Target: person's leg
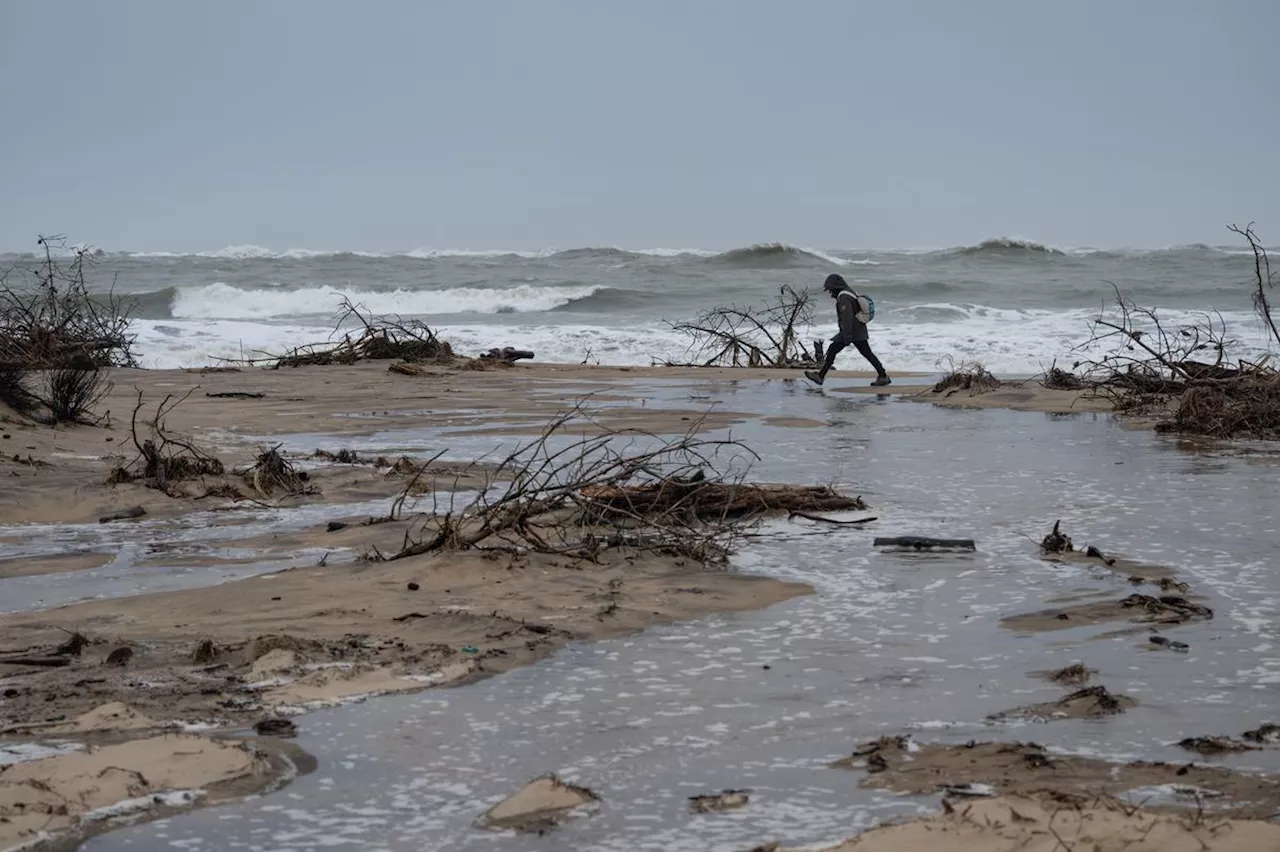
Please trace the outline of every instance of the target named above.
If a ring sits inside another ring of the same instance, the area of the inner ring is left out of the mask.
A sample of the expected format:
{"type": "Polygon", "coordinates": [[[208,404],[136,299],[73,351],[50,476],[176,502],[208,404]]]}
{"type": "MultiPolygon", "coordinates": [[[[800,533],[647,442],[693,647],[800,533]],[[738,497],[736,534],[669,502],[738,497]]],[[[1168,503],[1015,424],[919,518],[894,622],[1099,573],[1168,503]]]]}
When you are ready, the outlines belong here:
{"type": "Polygon", "coordinates": [[[870,347],[868,340],[855,340],[854,345],[858,351],[871,365],[877,371],[877,380],[875,384],[888,384],[888,376],[882,364],[870,347]]]}
{"type": "Polygon", "coordinates": [[[823,365],[820,369],[819,373],[823,378],[833,368],[835,360],[839,353],[845,349],[850,343],[842,337],[840,337],[830,343],[827,349],[823,365]]]}
{"type": "Polygon", "coordinates": [[[842,337],[838,337],[829,343],[825,355],[824,362],[819,371],[815,372],[811,371],[806,372],[806,376],[818,384],[822,384],[825,379],[825,375],[833,368],[834,362],[839,353],[849,345],[849,341],[842,337]]]}

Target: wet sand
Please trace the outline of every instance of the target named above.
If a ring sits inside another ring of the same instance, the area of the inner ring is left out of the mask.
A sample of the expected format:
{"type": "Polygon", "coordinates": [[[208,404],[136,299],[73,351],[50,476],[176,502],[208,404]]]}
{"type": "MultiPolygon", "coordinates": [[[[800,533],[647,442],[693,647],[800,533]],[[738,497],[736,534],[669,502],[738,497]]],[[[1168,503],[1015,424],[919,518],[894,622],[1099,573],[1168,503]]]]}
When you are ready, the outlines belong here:
{"type": "MultiPolygon", "coordinates": [[[[748,611],[811,593],[812,585],[649,558],[591,567],[534,555],[493,559],[427,557],[376,566],[352,561],[355,553],[372,545],[393,550],[404,529],[394,524],[360,527],[353,503],[393,499],[407,480],[388,468],[318,462],[307,465],[320,494],[280,501],[281,508],[308,506],[355,525],[330,533],[321,521],[223,540],[244,552],[333,552],[328,563],[192,590],[137,594],[0,618],[0,646],[8,651],[53,649],[77,630],[93,642],[70,666],[15,673],[0,668],[0,687],[20,690],[0,704],[5,723],[71,740],[101,736],[103,727],[144,740],[178,722],[215,724],[234,732],[261,720],[369,696],[461,684],[535,662],[569,643],[629,634],[653,625],[685,622],[714,612],[748,611]],[[133,651],[124,667],[102,665],[121,646],[133,651]]],[[[414,378],[386,374],[383,364],[234,373],[129,373],[116,376],[112,430],[52,430],[2,423],[9,444],[29,456],[0,470],[18,487],[0,496],[0,523],[93,524],[104,513],[142,504],[147,512],[141,523],[179,523],[199,510],[233,527],[258,506],[230,499],[174,500],[138,485],[102,485],[122,437],[121,410],[131,410],[135,384],[152,396],[201,386],[168,420],[169,429],[198,437],[236,464],[248,464],[264,443],[280,439],[297,452],[367,445],[423,459],[441,449],[460,446],[454,466],[493,439],[527,435],[568,404],[594,393],[598,423],[572,423],[570,432],[624,427],[679,435],[701,418],[706,429],[761,429],[807,441],[829,439],[830,417],[733,401],[735,388],[778,386],[785,394],[814,394],[801,377],[764,371],[640,370],[530,365],[488,372],[452,371],[414,378]],[[262,398],[204,397],[204,392],[262,392],[262,398]],[[425,441],[413,431],[425,427],[435,436],[425,441]]],[[[1045,565],[1093,572],[1129,589],[1094,590],[1072,601],[1044,593],[1040,607],[1000,612],[1002,630],[1040,636],[1068,627],[1109,626],[1148,631],[1206,620],[1166,611],[1161,596],[1213,603],[1193,581],[1188,589],[1158,587],[1160,578],[1181,582],[1179,573],[1124,556],[1103,567],[1073,556],[1040,559],[1045,565]],[[1136,610],[1118,603],[1134,593],[1144,596],[1136,610]]],[[[68,557],[52,554],[0,561],[0,577],[92,574],[100,553],[68,557]]],[[[990,707],[992,718],[1072,719],[1094,715],[1086,695],[1058,714],[1060,698],[990,707]]],[[[816,393],[937,401],[905,382],[883,391],[839,384],[816,393]]],[[[997,406],[987,393],[988,406],[1052,412],[1072,408],[1061,396],[1039,405],[1018,395],[997,406]]],[[[156,564],[214,565],[208,553],[169,558],[162,552],[150,555],[156,564]]],[[[456,466],[433,478],[432,490],[467,487],[456,466]]],[[[778,563],[757,565],[760,573],[787,576],[778,563]]],[[[1147,699],[1139,695],[1123,709],[1140,714],[1147,699]]],[[[942,404],[967,408],[956,394],[942,404]]],[[[1105,670],[1101,681],[1123,696],[1105,670]]],[[[305,737],[309,721],[294,718],[305,737]]]]}
{"type": "MultiPolygon", "coordinates": [[[[538,554],[444,553],[383,563],[352,561],[303,567],[202,588],[118,597],[0,618],[0,739],[55,738],[90,749],[26,762],[0,780],[0,848],[44,832],[87,831],[99,823],[84,814],[139,796],[217,786],[253,775],[259,789],[286,770],[263,761],[219,769],[215,754],[230,754],[227,740],[172,732],[213,729],[233,732],[334,704],[470,681],[534,662],[570,642],[627,634],[655,624],[769,605],[813,590],[802,584],[706,568],[695,561],[620,552],[594,561],[538,554]],[[76,786],[104,752],[132,774],[146,766],[153,780],[68,798],[60,787],[76,786]],[[154,744],[175,742],[200,757],[201,773],[184,770],[193,763],[154,744]],[[95,739],[129,737],[99,750],[95,739]],[[46,800],[50,796],[76,801],[65,809],[46,800]]],[[[12,525],[134,524],[176,521],[194,513],[225,513],[214,525],[237,526],[236,510],[333,506],[328,524],[225,542],[239,551],[327,550],[394,553],[405,540],[410,520],[366,525],[343,506],[396,497],[414,483],[419,497],[481,486],[488,472],[487,463],[434,463],[426,477],[391,458],[335,459],[345,440],[391,424],[425,420],[470,434],[538,435],[544,423],[578,398],[608,407],[604,415],[566,425],[565,431],[587,434],[607,429],[679,434],[692,427],[720,428],[749,417],[731,412],[646,410],[644,395],[604,391],[632,370],[571,369],[441,370],[413,378],[390,374],[382,363],[361,366],[203,373],[114,371],[108,426],[53,429],[4,415],[6,491],[0,499],[0,522],[12,525]],[[164,419],[166,431],[225,461],[226,473],[179,484],[174,495],[134,482],[109,482],[111,470],[130,463],[138,448],[129,427],[140,392],[143,420],[161,399],[186,396],[164,419]],[[241,473],[275,436],[304,429],[325,439],[327,454],[308,463],[309,493],[272,499],[241,473]]],[[[0,559],[0,578],[84,572],[112,562],[107,553],[54,553],[0,559]]],[[[252,561],[160,554],[161,565],[196,567],[252,561]]],[[[203,792],[154,803],[170,809],[218,799],[203,792]]],[[[140,804],[120,816],[161,813],[140,804]]],[[[767,418],[805,429],[804,421],[767,418]]]]}
{"type": "MultiPolygon", "coordinates": [[[[1045,795],[1036,796],[1004,796],[947,804],[941,814],[877,828],[817,852],[990,852],[1008,850],[1036,852],[1083,849],[1100,852],[1244,852],[1280,848],[1280,826],[1260,821],[1154,813],[1119,800],[1091,798],[1074,803],[1045,795]]],[[[770,844],[757,847],[758,852],[793,852],[779,845],[770,844]]]]}

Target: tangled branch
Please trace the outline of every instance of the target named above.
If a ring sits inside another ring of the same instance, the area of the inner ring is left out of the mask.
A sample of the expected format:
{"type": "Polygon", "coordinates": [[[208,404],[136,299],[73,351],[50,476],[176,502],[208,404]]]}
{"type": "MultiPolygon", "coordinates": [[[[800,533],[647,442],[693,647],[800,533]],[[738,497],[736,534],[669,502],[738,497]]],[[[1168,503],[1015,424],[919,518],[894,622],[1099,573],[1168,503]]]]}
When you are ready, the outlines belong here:
{"type": "Polygon", "coordinates": [[[193,388],[181,397],[167,395],[156,407],[154,418],[143,423],[148,434],[140,438],[138,416],[144,405],[142,390],[138,391],[137,401],[130,420],[132,442],[138,454],[132,461],[113,470],[107,480],[108,484],[140,482],[173,497],[189,496],[181,488],[181,483],[209,476],[221,476],[226,468],[219,459],[199,449],[189,441],[175,436],[166,429],[165,417],[194,392],[193,388]]]}
{"type": "Polygon", "coordinates": [[[691,322],[668,322],[672,329],[689,337],[690,360],[684,363],[664,362],[665,366],[802,368],[815,366],[814,353],[809,352],[799,336],[800,329],[812,325],[814,314],[811,295],[784,284],[773,301],[758,307],[722,307],[707,311],[691,322]]]}
{"type": "Polygon", "coordinates": [[[948,396],[962,390],[975,394],[979,394],[1000,388],[1001,382],[979,361],[956,361],[950,355],[939,361],[940,368],[945,362],[946,370],[941,378],[933,387],[933,393],[944,393],[948,396]]]}
{"type": "Polygon", "coordinates": [[[16,365],[29,370],[68,368],[91,370],[110,366],[137,367],[133,347],[136,337],[129,332],[129,316],[135,305],[116,296],[113,289],[105,294],[90,294],[85,271],[93,263],[94,254],[87,247],[71,250],[70,262],[64,265],[59,256],[66,251],[66,238],[61,236],[41,237],[38,241],[44,255],[36,269],[22,270],[16,265],[0,275],[0,364],[16,365]],[[24,272],[30,276],[26,281],[21,280],[24,272]]]}
{"type": "Polygon", "coordinates": [[[756,454],[736,440],[700,438],[701,420],[680,437],[666,440],[641,430],[603,430],[602,434],[571,440],[557,450],[551,439],[570,422],[588,416],[579,405],[553,418],[537,437],[517,447],[500,462],[484,487],[463,508],[432,511],[407,534],[402,550],[390,560],[447,549],[486,548],[528,550],[596,560],[605,549],[630,548],[692,558],[704,563],[722,563],[745,527],[772,510],[865,508],[860,498],[846,498],[830,489],[753,485],[744,481],[756,454]]]}
{"type": "Polygon", "coordinates": [[[272,368],[340,364],[348,365],[364,360],[400,359],[404,362],[452,362],[454,354],[450,344],[440,339],[427,324],[419,320],[406,320],[396,316],[375,316],[344,296],[335,319],[334,334],[338,334],[344,325],[355,323],[360,329],[358,333],[345,332],[340,340],[298,346],[282,354],[259,353],[260,357],[240,359],[221,359],[228,363],[246,365],[267,364],[272,368]]]}
{"type": "MultiPolygon", "coordinates": [[[[1115,310],[1092,321],[1093,336],[1077,350],[1102,349],[1101,355],[1077,359],[1071,373],[1054,367],[1046,377],[1046,386],[1082,388],[1089,394],[1107,399],[1114,409],[1121,412],[1164,415],[1156,427],[1160,431],[1228,438],[1244,435],[1267,439],[1280,439],[1280,374],[1265,357],[1257,362],[1229,356],[1237,341],[1229,338],[1224,320],[1217,312],[1203,312],[1176,326],[1167,325],[1155,309],[1138,306],[1115,289],[1115,310]]],[[[1278,343],[1280,338],[1272,318],[1268,292],[1273,285],[1267,253],[1251,227],[1229,229],[1246,237],[1254,254],[1254,305],[1278,343]]]]}
{"type": "Polygon", "coordinates": [[[1229,230],[1245,238],[1251,249],[1254,257],[1255,289],[1252,295],[1255,310],[1268,326],[1275,341],[1280,345],[1280,332],[1272,316],[1268,293],[1274,287],[1274,283],[1268,257],[1265,249],[1253,229],[1253,224],[1251,223],[1242,229],[1235,225],[1227,226],[1229,230]]]}

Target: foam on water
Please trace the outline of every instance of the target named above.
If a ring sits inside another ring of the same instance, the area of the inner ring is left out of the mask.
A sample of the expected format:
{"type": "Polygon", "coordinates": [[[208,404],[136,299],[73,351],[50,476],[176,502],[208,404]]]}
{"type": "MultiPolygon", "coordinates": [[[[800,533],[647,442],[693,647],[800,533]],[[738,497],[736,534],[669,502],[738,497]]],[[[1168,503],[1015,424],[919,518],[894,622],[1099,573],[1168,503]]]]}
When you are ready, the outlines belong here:
{"type": "MultiPolygon", "coordinates": [[[[241,245],[190,254],[173,252],[93,253],[86,269],[92,293],[118,292],[137,298],[139,347],[146,366],[190,366],[247,349],[279,352],[325,339],[345,296],[374,314],[396,314],[439,326],[468,355],[506,344],[537,352],[537,360],[622,365],[685,360],[687,340],[671,332],[670,323],[686,322],[715,307],[763,305],[787,285],[815,295],[816,326],[801,331],[802,338],[830,336],[834,329],[831,305],[818,290],[826,273],[840,269],[877,300],[879,311],[871,341],[891,371],[935,370],[941,358],[978,359],[1000,374],[1033,374],[1055,359],[1066,365],[1091,332],[1087,321],[1115,298],[1111,282],[1138,305],[1157,306],[1167,328],[1221,313],[1229,337],[1240,343],[1226,355],[1253,359],[1268,351],[1268,334],[1251,311],[1253,264],[1246,245],[1191,245],[1155,249],[1069,248],[1031,239],[1000,237],[967,246],[919,251],[815,248],[798,243],[766,242],[723,250],[695,248],[437,249],[347,251],[241,245]]],[[[25,271],[33,255],[6,255],[0,261],[25,271]]],[[[866,368],[852,351],[837,366],[866,368]]]]}
{"type": "MultiPolygon", "coordinates": [[[[997,308],[970,304],[930,303],[906,308],[889,308],[878,315],[872,329],[872,346],[890,371],[937,371],[950,357],[957,361],[976,359],[998,374],[1037,374],[1054,361],[1068,367],[1074,357],[1102,352],[1101,347],[1077,349],[1088,337],[1095,312],[997,308]]],[[[186,367],[209,362],[211,358],[240,358],[254,352],[280,353],[298,345],[332,339],[332,323],[279,320],[213,319],[218,316],[239,316],[257,310],[266,319],[299,313],[285,305],[297,297],[291,291],[270,295],[261,305],[239,290],[240,295],[223,303],[213,298],[184,304],[183,310],[205,319],[136,320],[139,352],[146,367],[186,367]]],[[[618,366],[693,361],[688,338],[663,324],[639,322],[623,324],[526,321],[513,317],[507,322],[431,324],[459,353],[474,355],[502,345],[535,351],[536,360],[551,363],[595,363],[618,366]]],[[[507,291],[494,290],[455,297],[448,291],[374,294],[371,300],[378,311],[407,313],[406,305],[434,300],[457,308],[466,303],[496,309],[512,303],[507,291]]],[[[1269,351],[1264,329],[1253,314],[1223,312],[1238,341],[1237,356],[1256,359],[1269,351]]],[[[528,288],[523,305],[560,303],[592,293],[598,289],[528,288]]],[[[869,366],[850,348],[837,360],[837,369],[868,370],[869,366]]],[[[1193,321],[1192,311],[1168,311],[1161,315],[1170,324],[1193,321]]],[[[828,321],[813,326],[813,337],[825,340],[835,333],[835,324],[828,321]]],[[[315,293],[315,312],[328,314],[337,290],[323,300],[315,293]]]]}
{"type": "MultiPolygon", "coordinates": [[[[858,774],[825,766],[861,740],[913,728],[916,740],[962,743],[970,739],[1033,739],[1055,752],[1186,762],[1175,743],[1184,736],[1243,732],[1272,709],[1280,586],[1264,565],[1272,548],[1277,482],[1267,469],[1227,455],[1186,454],[1171,440],[1114,425],[1104,417],[1055,417],[999,411],[948,410],[874,397],[800,391],[785,383],[699,383],[700,390],[726,409],[792,413],[826,423],[821,433],[746,424],[733,429],[749,446],[769,446],[754,475],[764,481],[822,481],[865,495],[881,520],[868,529],[770,520],[735,560],[738,568],[809,583],[819,592],[758,611],[715,615],[601,643],[568,645],[546,661],[480,683],[313,714],[303,721],[298,743],[319,756],[320,769],[279,794],[95,839],[87,850],[157,848],[217,835],[224,849],[306,849],[328,844],[395,850],[442,848],[496,852],[529,848],[528,838],[475,829],[477,815],[532,777],[549,770],[601,792],[605,804],[593,816],[563,825],[549,841],[557,849],[739,850],[773,838],[796,844],[828,843],[882,819],[936,809],[936,796],[917,798],[861,789],[858,774]],[[1185,656],[1149,650],[1141,635],[1112,634],[1115,624],[1018,636],[1000,624],[1006,615],[1037,611],[1064,594],[1118,600],[1133,591],[1126,577],[1097,566],[1051,564],[1039,559],[1033,536],[1058,517],[1076,539],[1141,561],[1168,564],[1218,613],[1212,621],[1170,628],[1192,648],[1185,656]],[[1061,690],[1033,674],[1079,661],[1099,670],[1099,682],[1140,702],[1134,711],[1100,720],[1065,720],[1032,726],[998,725],[987,714],[1061,696],[1061,690]],[[922,554],[871,548],[870,535],[909,534],[976,538],[977,552],[922,554]],[[730,815],[691,814],[687,796],[731,787],[751,788],[751,805],[730,815]]],[[[645,394],[653,407],[687,405],[688,383],[655,383],[645,394]]],[[[1223,760],[1227,765],[1280,769],[1280,754],[1268,751],[1223,760]]],[[[419,443],[446,443],[439,429],[419,429],[419,443]]]]}
{"type": "Polygon", "coordinates": [[[423,316],[444,314],[545,312],[598,292],[602,286],[562,287],[544,287],[525,285],[508,288],[453,288],[441,290],[414,290],[368,291],[339,288],[329,285],[298,289],[269,288],[245,290],[222,283],[215,283],[204,287],[181,289],[174,296],[171,309],[174,319],[269,319],[321,315],[332,316],[345,297],[372,313],[423,316]]]}

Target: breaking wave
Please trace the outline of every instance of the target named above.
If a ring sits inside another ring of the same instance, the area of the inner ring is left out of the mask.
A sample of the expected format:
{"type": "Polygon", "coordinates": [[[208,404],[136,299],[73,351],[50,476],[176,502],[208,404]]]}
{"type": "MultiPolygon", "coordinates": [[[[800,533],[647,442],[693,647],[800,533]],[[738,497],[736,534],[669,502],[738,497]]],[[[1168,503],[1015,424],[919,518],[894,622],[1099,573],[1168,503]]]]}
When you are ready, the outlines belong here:
{"type": "Polygon", "coordinates": [[[1051,256],[1065,256],[1067,252],[1032,241],[1003,237],[986,239],[976,245],[951,249],[947,253],[969,256],[993,256],[997,257],[1038,255],[1051,256]]]}
{"type": "Polygon", "coordinates": [[[152,319],[276,319],[335,314],[344,296],[376,315],[398,314],[412,316],[546,312],[586,299],[606,289],[601,286],[554,287],[523,285],[510,288],[455,288],[435,290],[348,290],[327,285],[289,289],[279,287],[243,289],[220,282],[195,288],[169,288],[139,296],[139,316],[152,319]]]}
{"type": "Polygon", "coordinates": [[[794,246],[782,243],[765,243],[731,250],[715,255],[712,259],[744,267],[808,266],[822,264],[842,266],[847,265],[849,261],[816,249],[794,246]]]}

